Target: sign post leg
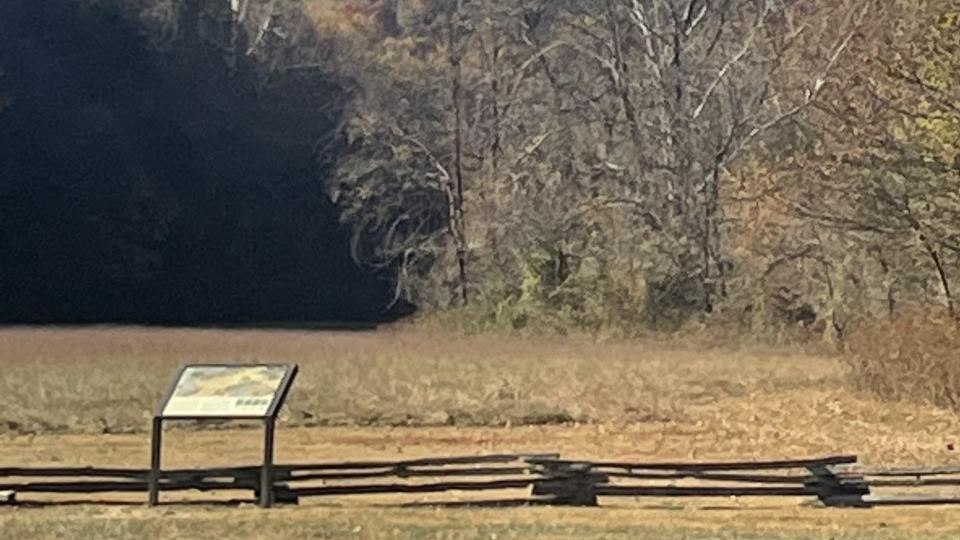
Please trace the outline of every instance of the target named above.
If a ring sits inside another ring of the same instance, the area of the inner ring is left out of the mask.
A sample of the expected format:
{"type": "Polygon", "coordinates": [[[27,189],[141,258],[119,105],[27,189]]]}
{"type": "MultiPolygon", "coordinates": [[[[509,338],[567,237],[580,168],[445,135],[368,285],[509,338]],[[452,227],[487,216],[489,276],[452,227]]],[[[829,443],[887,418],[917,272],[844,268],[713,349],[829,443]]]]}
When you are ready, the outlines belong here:
{"type": "Polygon", "coordinates": [[[273,497],[273,476],[274,444],[275,418],[269,416],[265,421],[264,454],[260,483],[260,499],[259,504],[261,508],[268,508],[271,506],[273,497]]]}
{"type": "Polygon", "coordinates": [[[148,504],[155,507],[159,502],[159,485],[161,466],[162,426],[163,419],[159,417],[154,417],[152,425],[151,448],[151,467],[148,479],[149,499],[148,504]]]}

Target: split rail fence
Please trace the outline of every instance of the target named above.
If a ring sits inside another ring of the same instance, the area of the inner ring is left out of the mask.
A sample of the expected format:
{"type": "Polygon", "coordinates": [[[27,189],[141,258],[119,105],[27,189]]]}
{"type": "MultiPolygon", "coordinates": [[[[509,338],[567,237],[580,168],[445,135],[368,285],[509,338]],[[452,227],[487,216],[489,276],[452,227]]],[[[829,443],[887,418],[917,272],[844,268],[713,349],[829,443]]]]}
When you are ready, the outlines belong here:
{"type": "MultiPolygon", "coordinates": [[[[435,458],[399,461],[366,461],[335,463],[274,465],[272,499],[279,504],[296,504],[303,498],[343,496],[457,494],[459,502],[412,503],[408,504],[542,505],[593,506],[606,498],[725,497],[807,497],[828,507],[869,507],[887,505],[960,503],[960,468],[894,469],[865,469],[858,466],[856,456],[836,456],[810,460],[709,463],[644,463],[567,460],[555,454],[538,455],[506,454],[498,455],[435,458]],[[483,500],[461,498],[469,492],[489,497],[483,500]]],[[[148,492],[149,470],[112,468],[44,468],[0,467],[0,504],[30,504],[37,494],[84,495],[148,492]]],[[[163,471],[158,483],[161,493],[192,491],[250,491],[259,499],[261,466],[172,470],[163,471]]]]}

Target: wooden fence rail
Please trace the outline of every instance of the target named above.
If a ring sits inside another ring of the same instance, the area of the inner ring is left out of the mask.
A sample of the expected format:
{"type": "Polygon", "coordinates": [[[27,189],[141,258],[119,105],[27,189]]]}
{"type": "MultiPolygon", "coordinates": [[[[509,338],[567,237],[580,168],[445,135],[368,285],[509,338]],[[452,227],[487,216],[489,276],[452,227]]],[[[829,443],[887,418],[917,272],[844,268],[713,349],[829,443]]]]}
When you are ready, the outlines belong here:
{"type": "Polygon", "coordinates": [[[938,467],[889,468],[858,468],[854,471],[863,477],[872,490],[871,494],[865,501],[871,506],[934,505],[951,505],[960,504],[960,467],[952,466],[940,466],[938,467]]]}
{"type": "MultiPolygon", "coordinates": [[[[960,489],[956,495],[940,493],[917,494],[915,490],[960,488],[960,469],[952,467],[870,470],[856,467],[856,456],[836,456],[806,460],[692,463],[580,461],[560,458],[557,454],[500,454],[481,456],[443,457],[411,460],[275,465],[273,474],[274,496],[278,503],[295,503],[305,497],[423,494],[449,492],[494,492],[501,498],[476,503],[512,502],[561,505],[597,505],[600,497],[814,497],[827,506],[865,506],[960,503],[960,489]],[[504,499],[506,491],[527,490],[522,496],[504,499]],[[874,490],[898,489],[899,493],[877,495],[874,490]]],[[[24,503],[23,495],[60,494],[147,493],[149,471],[145,469],[78,467],[0,467],[0,504],[24,503]]],[[[244,490],[258,495],[260,466],[164,470],[159,481],[161,492],[244,490]]]]}
{"type": "Polygon", "coordinates": [[[853,473],[842,479],[835,475],[832,467],[856,463],[856,456],[835,456],[820,459],[749,462],[675,463],[600,462],[529,459],[535,469],[549,478],[535,487],[534,494],[553,495],[555,500],[573,504],[596,504],[597,497],[792,497],[815,496],[827,506],[863,506],[863,496],[869,493],[869,488],[853,473]],[[799,471],[792,474],[784,474],[792,470],[799,471]],[[688,485],[676,485],[682,481],[688,485]]]}

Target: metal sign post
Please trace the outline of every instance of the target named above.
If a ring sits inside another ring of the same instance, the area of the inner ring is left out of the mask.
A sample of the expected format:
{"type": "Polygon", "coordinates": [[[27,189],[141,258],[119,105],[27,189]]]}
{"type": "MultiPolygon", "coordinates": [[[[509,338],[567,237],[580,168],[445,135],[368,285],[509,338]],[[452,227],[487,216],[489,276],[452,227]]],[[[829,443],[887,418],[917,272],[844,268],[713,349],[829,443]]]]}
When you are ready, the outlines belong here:
{"type": "Polygon", "coordinates": [[[191,364],[182,366],[175,375],[153,418],[151,441],[151,467],[148,481],[150,506],[159,505],[159,494],[162,489],[162,441],[164,420],[261,420],[264,424],[264,444],[260,480],[259,506],[266,508],[273,504],[273,486],[274,446],[276,419],[298,371],[296,364],[191,364]]]}

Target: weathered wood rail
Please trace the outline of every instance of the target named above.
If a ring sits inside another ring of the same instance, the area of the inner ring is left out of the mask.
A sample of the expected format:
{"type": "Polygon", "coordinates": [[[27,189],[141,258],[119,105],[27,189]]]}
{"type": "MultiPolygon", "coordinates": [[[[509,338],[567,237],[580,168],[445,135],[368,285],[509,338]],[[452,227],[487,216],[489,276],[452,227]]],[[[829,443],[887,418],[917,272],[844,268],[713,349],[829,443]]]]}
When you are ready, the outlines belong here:
{"type": "MultiPolygon", "coordinates": [[[[871,470],[856,467],[856,456],[836,456],[818,459],[747,462],[690,463],[585,461],[561,459],[557,454],[499,454],[482,456],[448,457],[395,461],[363,461],[336,463],[274,465],[273,492],[275,502],[295,504],[305,497],[426,494],[450,492],[493,492],[499,498],[483,501],[462,501],[450,504],[488,504],[507,503],[591,506],[608,497],[801,497],[814,498],[829,507],[862,507],[915,504],[960,504],[960,468],[895,469],[871,470]],[[920,494],[916,490],[955,488],[955,494],[936,492],[920,494]],[[897,490],[896,494],[875,494],[875,490],[897,490]]],[[[0,467],[0,504],[24,504],[35,494],[147,493],[149,469],[77,467],[0,467]]],[[[162,492],[193,491],[251,491],[259,498],[261,468],[257,466],[164,470],[158,482],[162,492]]]]}
{"type": "MultiPolygon", "coordinates": [[[[556,459],[556,455],[497,454],[497,455],[433,458],[398,461],[369,461],[311,464],[273,465],[274,498],[279,503],[294,503],[304,496],[434,493],[453,491],[486,491],[530,488],[538,478],[525,459],[556,459]]],[[[146,469],[95,468],[8,467],[0,469],[0,490],[21,494],[83,494],[143,492],[147,491],[150,471],[146,469]]],[[[198,491],[251,490],[258,496],[261,467],[255,466],[241,467],[171,470],[163,471],[158,482],[161,492],[194,490],[198,491]]]]}
{"type": "MultiPolygon", "coordinates": [[[[865,503],[870,506],[940,505],[949,505],[960,504],[960,467],[937,467],[890,468],[853,468],[854,473],[862,476],[864,480],[871,488],[871,494],[865,498],[865,503]]],[[[848,473],[842,471],[837,474],[842,476],[848,473]]]]}
{"type": "Polygon", "coordinates": [[[597,497],[795,497],[815,496],[827,506],[862,506],[862,496],[869,493],[869,489],[854,475],[841,480],[834,474],[832,466],[856,463],[856,456],[837,456],[811,460],[717,463],[648,463],[600,462],[529,459],[537,470],[549,478],[534,487],[534,494],[545,495],[552,494],[557,501],[581,505],[597,504],[597,497]],[[792,470],[802,470],[806,473],[783,474],[792,470]]]}

